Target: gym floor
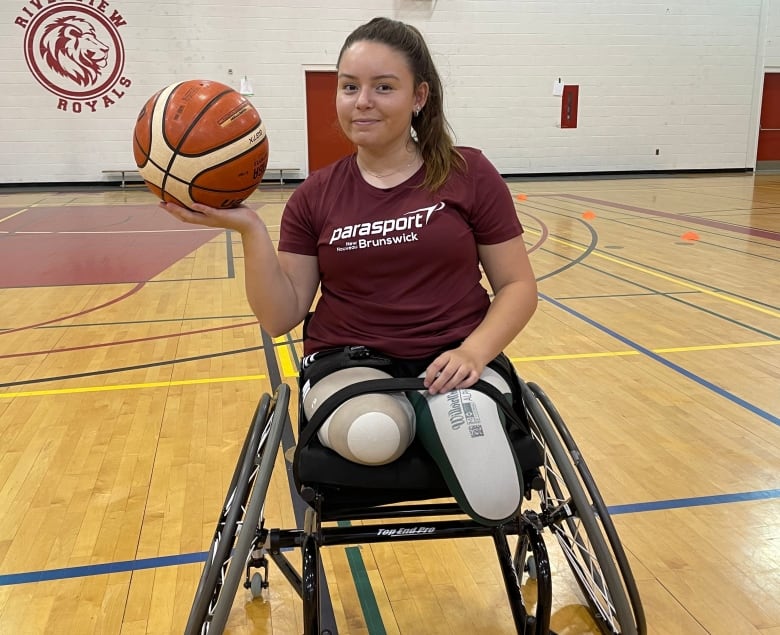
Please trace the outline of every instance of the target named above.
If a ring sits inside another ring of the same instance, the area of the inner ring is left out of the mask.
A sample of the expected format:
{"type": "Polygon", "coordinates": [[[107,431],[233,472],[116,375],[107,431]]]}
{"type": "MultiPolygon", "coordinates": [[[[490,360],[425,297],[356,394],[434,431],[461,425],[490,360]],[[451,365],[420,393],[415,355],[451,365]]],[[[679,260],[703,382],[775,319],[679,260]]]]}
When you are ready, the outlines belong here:
{"type": "MultiPolygon", "coordinates": [[[[271,391],[275,375],[294,387],[300,350],[300,329],[273,340],[260,331],[245,301],[241,242],[232,233],[181,225],[162,212],[144,187],[0,189],[0,613],[0,634],[181,633],[243,437],[260,394],[271,391]]],[[[509,180],[539,283],[539,312],[507,351],[521,376],[544,387],[571,429],[611,511],[641,590],[650,634],[780,635],[780,177],[739,174],[509,180]]],[[[330,610],[341,633],[513,633],[514,629],[489,538],[325,548],[330,610]]],[[[240,589],[228,624],[230,633],[302,633],[300,600],[272,564],[270,589],[257,599],[240,589]]],[[[553,628],[561,635],[593,633],[596,629],[553,540],[553,628]]],[[[280,452],[266,507],[267,527],[295,527],[291,487],[280,452]]],[[[250,199],[277,239],[279,218],[293,187],[267,182],[250,199]]]]}

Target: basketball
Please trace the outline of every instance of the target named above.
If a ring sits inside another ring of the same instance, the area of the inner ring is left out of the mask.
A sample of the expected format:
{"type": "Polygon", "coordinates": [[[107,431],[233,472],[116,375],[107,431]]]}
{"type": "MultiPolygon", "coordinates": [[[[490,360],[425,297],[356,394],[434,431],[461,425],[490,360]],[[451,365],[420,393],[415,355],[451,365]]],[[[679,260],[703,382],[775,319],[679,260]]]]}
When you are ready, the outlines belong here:
{"type": "Polygon", "coordinates": [[[138,116],[133,135],[133,151],[137,167],[148,188],[160,199],[190,208],[195,202],[218,208],[236,207],[252,194],[260,183],[267,166],[269,148],[265,127],[259,113],[246,97],[227,85],[207,80],[191,80],[173,84],[157,92],[145,103],[138,116]]]}

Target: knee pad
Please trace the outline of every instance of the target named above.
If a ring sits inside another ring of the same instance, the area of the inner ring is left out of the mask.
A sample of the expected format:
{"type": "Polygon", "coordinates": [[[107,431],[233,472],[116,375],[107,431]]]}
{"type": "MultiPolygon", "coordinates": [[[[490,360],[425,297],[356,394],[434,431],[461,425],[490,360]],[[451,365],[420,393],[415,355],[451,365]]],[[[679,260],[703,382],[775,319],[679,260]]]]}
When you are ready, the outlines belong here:
{"type": "MultiPolygon", "coordinates": [[[[382,465],[398,459],[411,443],[415,435],[415,413],[408,399],[402,393],[372,393],[351,398],[337,408],[326,420],[318,431],[318,438],[324,446],[332,449],[345,458],[357,463],[369,465],[382,465]]],[[[303,396],[304,413],[309,420],[320,405],[335,392],[349,385],[366,380],[392,378],[389,374],[374,368],[362,367],[353,367],[332,372],[313,384],[303,396]]]]}
{"type": "MultiPolygon", "coordinates": [[[[524,489],[521,471],[507,434],[502,413],[493,399],[476,389],[460,389],[441,394],[431,395],[424,391],[411,396],[416,414],[418,436],[439,467],[455,499],[472,518],[483,524],[496,525],[509,520],[519,512],[524,489]]],[[[511,400],[510,389],[506,381],[491,368],[486,368],[481,378],[498,389],[511,400]]]]}

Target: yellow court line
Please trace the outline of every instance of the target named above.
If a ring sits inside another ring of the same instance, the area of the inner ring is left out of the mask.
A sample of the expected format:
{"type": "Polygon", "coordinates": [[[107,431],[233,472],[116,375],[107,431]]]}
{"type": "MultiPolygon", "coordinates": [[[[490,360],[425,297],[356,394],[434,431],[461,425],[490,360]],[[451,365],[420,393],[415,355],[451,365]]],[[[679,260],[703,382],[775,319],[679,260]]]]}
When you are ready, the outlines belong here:
{"type": "Polygon", "coordinates": [[[281,344],[281,346],[274,346],[280,363],[282,376],[287,377],[296,377],[298,372],[292,359],[291,350],[292,344],[285,335],[273,339],[274,344],[281,344]]]}
{"type": "Polygon", "coordinates": [[[46,390],[0,393],[0,399],[10,399],[20,397],[25,397],[72,394],[124,390],[168,387],[243,381],[267,379],[267,375],[248,375],[244,376],[209,378],[145,383],[79,387],[46,390]]]}
{"type": "Polygon", "coordinates": [[[514,357],[510,358],[510,361],[515,362],[546,361],[562,360],[583,359],[606,357],[614,357],[640,355],[639,351],[632,350],[632,351],[599,352],[571,354],[545,355],[540,356],[514,357]]]}
{"type": "MultiPolygon", "coordinates": [[[[780,340],[739,343],[706,345],[652,349],[652,352],[657,354],[687,352],[734,349],[757,347],[773,346],[780,345],[780,340]]],[[[512,357],[509,361],[516,362],[545,361],[580,359],[639,355],[641,351],[633,350],[628,351],[601,352],[522,357],[512,357]]]]}
{"type": "MultiPolygon", "coordinates": [[[[619,258],[603,253],[598,250],[592,250],[592,255],[664,280],[717,298],[726,301],[764,313],[774,317],[780,317],[780,313],[722,293],[716,292],[701,286],[687,282],[673,276],[660,273],[644,267],[627,262],[619,258]]],[[[584,252],[586,248],[566,240],[548,236],[550,240],[566,245],[584,252]]],[[[542,233],[535,230],[527,230],[538,235],[542,233]]]]}
{"type": "Polygon", "coordinates": [[[732,349],[756,347],[775,346],[780,344],[780,340],[773,340],[769,341],[751,342],[744,343],[722,344],[706,345],[657,349],[652,352],[663,353],[686,352],[712,350],[732,349]]]}
{"type": "MultiPolygon", "coordinates": [[[[223,377],[130,384],[79,387],[43,390],[0,393],[0,399],[11,399],[21,397],[31,397],[112,391],[169,387],[260,380],[268,379],[267,374],[223,377]]],[[[631,350],[629,351],[599,352],[520,357],[512,357],[511,361],[515,363],[537,361],[547,361],[629,356],[640,355],[639,351],[631,350]]],[[[747,348],[780,345],[780,340],[766,341],[654,349],[654,353],[668,353],[747,348]]],[[[285,377],[296,377],[298,374],[288,348],[293,344],[289,344],[278,348],[282,371],[285,377]]],[[[284,343],[283,338],[276,338],[275,343],[284,343]]]]}
{"type": "Polygon", "coordinates": [[[0,222],[4,222],[27,211],[29,211],[29,207],[21,210],[8,216],[4,217],[0,219],[0,222]]]}

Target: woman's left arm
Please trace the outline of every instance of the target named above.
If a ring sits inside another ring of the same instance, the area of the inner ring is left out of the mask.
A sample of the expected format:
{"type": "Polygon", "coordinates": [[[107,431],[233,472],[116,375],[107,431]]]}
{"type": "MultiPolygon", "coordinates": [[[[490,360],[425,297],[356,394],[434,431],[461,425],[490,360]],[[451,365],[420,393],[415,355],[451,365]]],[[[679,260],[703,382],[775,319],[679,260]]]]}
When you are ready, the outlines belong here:
{"type": "Polygon", "coordinates": [[[432,362],[426,371],[425,382],[429,392],[433,394],[473,385],[479,378],[488,362],[495,358],[517,335],[526,325],[536,309],[538,300],[536,282],[522,235],[501,243],[489,245],[478,245],[479,257],[486,275],[494,292],[494,298],[483,320],[459,347],[443,353],[432,362]]]}

